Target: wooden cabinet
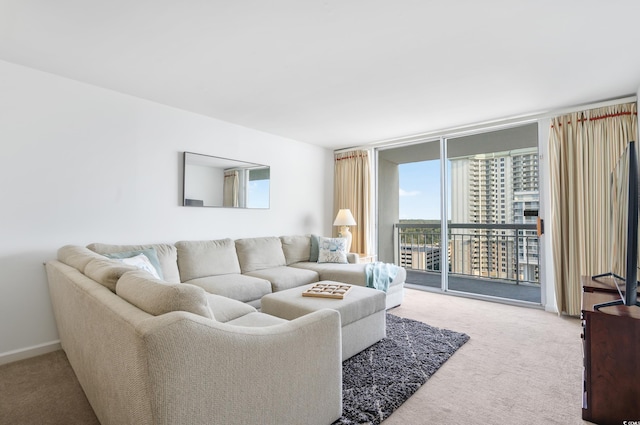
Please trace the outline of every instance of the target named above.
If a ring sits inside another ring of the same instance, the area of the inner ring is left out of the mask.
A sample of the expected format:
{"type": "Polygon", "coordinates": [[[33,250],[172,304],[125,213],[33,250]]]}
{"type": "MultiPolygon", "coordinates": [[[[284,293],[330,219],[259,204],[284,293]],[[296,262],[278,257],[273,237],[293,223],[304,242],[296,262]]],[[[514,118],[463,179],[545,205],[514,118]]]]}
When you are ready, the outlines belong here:
{"type": "Polygon", "coordinates": [[[640,421],[640,307],[613,306],[594,311],[594,305],[619,299],[618,291],[603,279],[593,281],[587,277],[582,279],[583,291],[582,303],[584,375],[583,400],[583,419],[602,425],[613,424],[619,425],[626,421],[640,421]]]}

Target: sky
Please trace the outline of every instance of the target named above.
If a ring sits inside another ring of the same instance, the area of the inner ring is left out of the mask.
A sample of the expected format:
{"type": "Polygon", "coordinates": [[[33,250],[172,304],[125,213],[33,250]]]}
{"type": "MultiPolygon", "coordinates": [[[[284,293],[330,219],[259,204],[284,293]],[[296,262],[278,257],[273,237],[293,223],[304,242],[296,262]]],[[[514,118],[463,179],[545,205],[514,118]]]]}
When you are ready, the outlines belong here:
{"type": "Polygon", "coordinates": [[[400,195],[399,206],[400,219],[440,219],[440,159],[428,161],[400,164],[399,167],[400,195]]]}
{"type": "Polygon", "coordinates": [[[270,190],[270,179],[265,179],[263,180],[253,180],[249,182],[248,191],[249,189],[248,200],[248,208],[269,208],[270,190]]]}

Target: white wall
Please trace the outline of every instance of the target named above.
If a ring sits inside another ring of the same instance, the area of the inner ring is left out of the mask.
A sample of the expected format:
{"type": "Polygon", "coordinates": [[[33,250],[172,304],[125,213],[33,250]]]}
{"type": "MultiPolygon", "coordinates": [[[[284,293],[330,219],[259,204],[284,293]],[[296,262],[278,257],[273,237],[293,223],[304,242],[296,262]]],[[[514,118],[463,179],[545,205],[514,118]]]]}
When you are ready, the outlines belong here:
{"type": "Polygon", "coordinates": [[[264,133],[5,62],[0,61],[0,191],[0,361],[35,352],[34,347],[47,346],[58,339],[49,298],[43,261],[55,258],[58,247],[66,244],[175,242],[181,240],[249,237],[331,232],[333,155],[329,150],[264,133]],[[271,208],[267,210],[243,210],[181,207],[182,151],[187,151],[271,165],[271,208]]]}
{"type": "Polygon", "coordinates": [[[399,189],[400,185],[399,180],[399,171],[397,163],[387,160],[383,155],[379,155],[377,162],[377,193],[385,194],[384,199],[378,199],[377,206],[377,260],[390,263],[395,262],[395,243],[394,238],[395,230],[394,225],[399,222],[399,189]],[[388,200],[397,200],[393,202],[388,200]]]}

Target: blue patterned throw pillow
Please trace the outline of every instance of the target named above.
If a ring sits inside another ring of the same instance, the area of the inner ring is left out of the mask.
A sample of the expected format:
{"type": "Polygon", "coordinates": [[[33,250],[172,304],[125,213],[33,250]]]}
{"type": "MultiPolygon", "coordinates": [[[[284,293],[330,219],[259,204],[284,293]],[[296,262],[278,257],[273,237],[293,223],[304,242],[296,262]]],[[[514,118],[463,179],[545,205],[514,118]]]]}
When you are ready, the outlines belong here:
{"type": "Polygon", "coordinates": [[[318,263],[347,263],[346,239],[342,238],[333,238],[319,237],[319,248],[318,263]]]}

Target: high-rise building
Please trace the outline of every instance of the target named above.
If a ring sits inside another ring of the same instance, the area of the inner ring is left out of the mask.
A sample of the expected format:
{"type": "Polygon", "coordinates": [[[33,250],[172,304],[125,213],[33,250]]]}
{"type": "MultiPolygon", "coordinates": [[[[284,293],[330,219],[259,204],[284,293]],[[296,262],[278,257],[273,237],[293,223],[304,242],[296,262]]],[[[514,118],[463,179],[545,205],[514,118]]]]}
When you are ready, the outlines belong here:
{"type": "Polygon", "coordinates": [[[400,266],[412,269],[435,271],[440,271],[440,246],[427,245],[425,244],[421,245],[401,244],[400,249],[400,266]]]}
{"type": "Polygon", "coordinates": [[[538,265],[538,243],[534,231],[522,230],[515,234],[513,230],[499,228],[501,224],[527,223],[535,222],[535,217],[525,216],[525,211],[538,210],[539,206],[538,175],[538,162],[537,149],[531,148],[496,153],[475,155],[451,160],[451,222],[475,224],[478,228],[462,229],[452,229],[450,238],[451,272],[487,277],[537,281],[538,265]]]}

